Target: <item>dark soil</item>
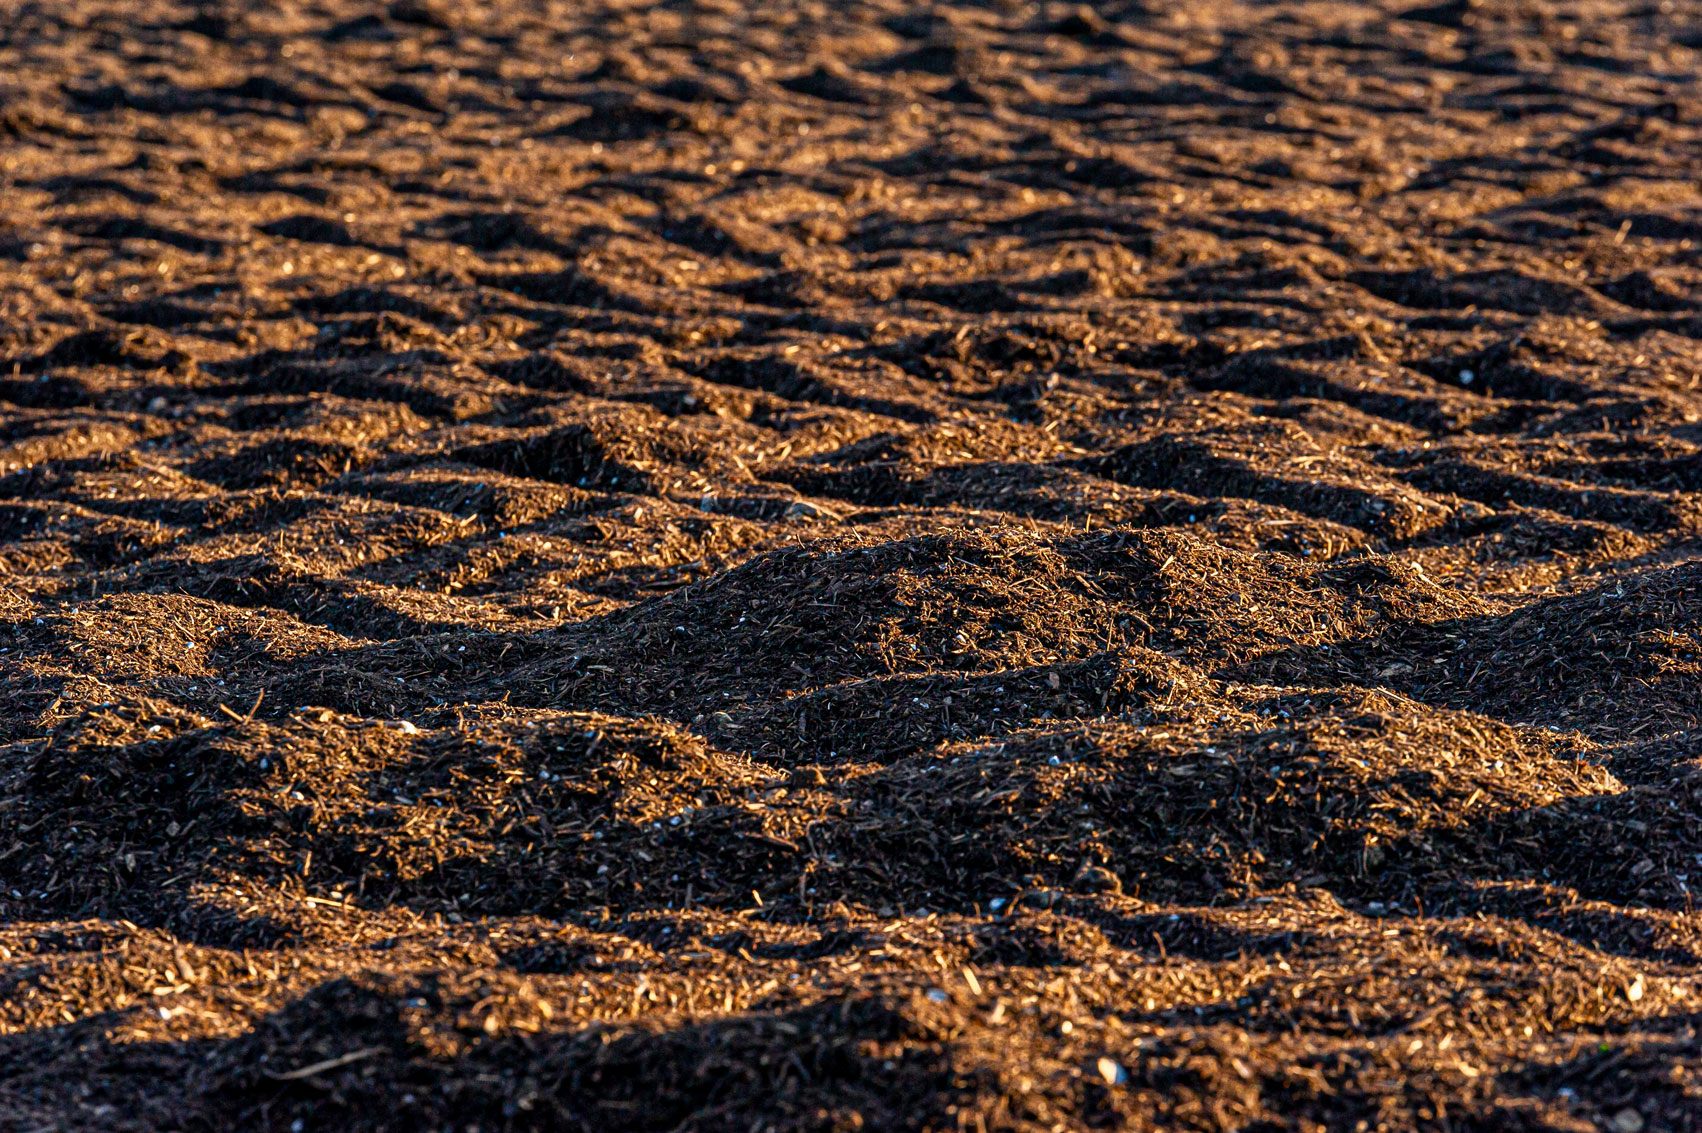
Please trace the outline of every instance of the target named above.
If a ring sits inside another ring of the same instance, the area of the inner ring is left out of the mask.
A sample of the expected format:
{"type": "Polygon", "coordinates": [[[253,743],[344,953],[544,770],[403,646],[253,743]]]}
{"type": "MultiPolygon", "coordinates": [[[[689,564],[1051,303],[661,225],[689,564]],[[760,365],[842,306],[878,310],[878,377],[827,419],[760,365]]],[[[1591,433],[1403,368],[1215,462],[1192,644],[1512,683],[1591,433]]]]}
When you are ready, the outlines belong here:
{"type": "Polygon", "coordinates": [[[1686,0],[835,2],[37,0],[0,18],[0,1130],[1210,1130],[1702,1130],[1702,739],[1702,1],[1686,0]]]}

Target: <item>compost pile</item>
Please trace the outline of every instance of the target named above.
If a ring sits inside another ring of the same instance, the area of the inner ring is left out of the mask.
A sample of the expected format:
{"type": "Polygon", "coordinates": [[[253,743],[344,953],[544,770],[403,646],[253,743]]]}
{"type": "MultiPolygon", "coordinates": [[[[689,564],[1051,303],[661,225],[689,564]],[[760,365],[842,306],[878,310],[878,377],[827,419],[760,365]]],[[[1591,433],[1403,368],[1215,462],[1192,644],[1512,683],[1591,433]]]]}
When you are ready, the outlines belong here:
{"type": "Polygon", "coordinates": [[[1702,747],[1702,3],[1697,0],[1108,0],[1104,3],[751,0],[457,2],[33,0],[0,22],[0,1127],[21,1130],[1235,1130],[1702,1130],[1702,747]]]}

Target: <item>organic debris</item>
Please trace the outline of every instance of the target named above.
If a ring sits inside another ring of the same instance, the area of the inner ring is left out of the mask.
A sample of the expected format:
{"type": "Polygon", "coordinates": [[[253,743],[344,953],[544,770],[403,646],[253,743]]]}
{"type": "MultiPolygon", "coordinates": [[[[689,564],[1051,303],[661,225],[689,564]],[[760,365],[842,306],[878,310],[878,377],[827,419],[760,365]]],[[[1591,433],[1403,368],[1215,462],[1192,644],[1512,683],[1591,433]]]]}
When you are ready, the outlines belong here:
{"type": "Polygon", "coordinates": [[[0,22],[0,1127],[13,1130],[1350,1130],[1702,1130],[1702,932],[1690,882],[1702,883],[1702,434],[1697,1],[1476,0],[1460,3],[746,3],[43,0],[0,22]]]}

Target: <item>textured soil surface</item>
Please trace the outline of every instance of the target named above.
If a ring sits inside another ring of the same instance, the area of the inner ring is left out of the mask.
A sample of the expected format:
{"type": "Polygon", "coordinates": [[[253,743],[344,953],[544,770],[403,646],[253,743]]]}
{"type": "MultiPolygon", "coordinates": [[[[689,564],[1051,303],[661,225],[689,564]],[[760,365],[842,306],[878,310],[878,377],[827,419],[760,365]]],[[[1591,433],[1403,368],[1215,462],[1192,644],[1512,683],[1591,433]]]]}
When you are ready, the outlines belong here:
{"type": "Polygon", "coordinates": [[[777,0],[443,2],[19,0],[0,21],[0,1129],[183,1130],[1592,1130],[1702,1130],[1702,747],[1702,1],[1672,0],[960,2],[777,0]]]}

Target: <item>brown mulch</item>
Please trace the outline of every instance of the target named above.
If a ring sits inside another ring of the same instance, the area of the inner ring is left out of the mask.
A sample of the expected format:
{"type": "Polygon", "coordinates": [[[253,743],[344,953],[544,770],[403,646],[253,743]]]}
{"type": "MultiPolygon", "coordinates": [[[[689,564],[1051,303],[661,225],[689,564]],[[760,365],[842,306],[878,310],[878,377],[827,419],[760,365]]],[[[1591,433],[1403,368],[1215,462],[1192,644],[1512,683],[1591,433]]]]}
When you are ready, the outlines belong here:
{"type": "Polygon", "coordinates": [[[41,0],[0,18],[0,1130],[1246,1130],[1702,1130],[1702,762],[1702,207],[1702,3],[1589,0],[837,3],[41,0]]]}

